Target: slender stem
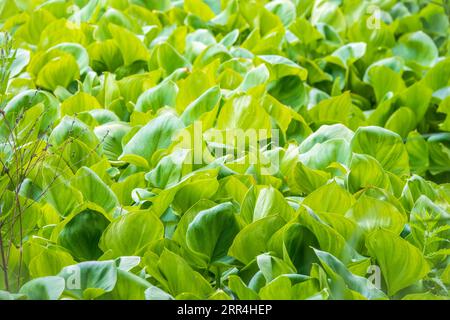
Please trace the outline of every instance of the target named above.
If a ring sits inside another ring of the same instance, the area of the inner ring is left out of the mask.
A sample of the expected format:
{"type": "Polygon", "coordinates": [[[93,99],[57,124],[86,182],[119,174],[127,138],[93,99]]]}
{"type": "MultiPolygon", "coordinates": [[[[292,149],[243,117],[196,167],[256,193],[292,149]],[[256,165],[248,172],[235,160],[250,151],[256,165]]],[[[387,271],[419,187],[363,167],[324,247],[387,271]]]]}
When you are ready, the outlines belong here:
{"type": "Polygon", "coordinates": [[[216,280],[216,281],[215,285],[217,289],[220,289],[221,287],[221,274],[220,269],[221,268],[217,267],[216,280]]]}
{"type": "MultiPolygon", "coordinates": [[[[8,270],[8,264],[6,259],[3,241],[3,237],[0,229],[0,247],[2,263],[3,274],[5,287],[7,291],[9,291],[9,287],[8,270]]],[[[0,210],[1,212],[1,207],[0,210]]]]}

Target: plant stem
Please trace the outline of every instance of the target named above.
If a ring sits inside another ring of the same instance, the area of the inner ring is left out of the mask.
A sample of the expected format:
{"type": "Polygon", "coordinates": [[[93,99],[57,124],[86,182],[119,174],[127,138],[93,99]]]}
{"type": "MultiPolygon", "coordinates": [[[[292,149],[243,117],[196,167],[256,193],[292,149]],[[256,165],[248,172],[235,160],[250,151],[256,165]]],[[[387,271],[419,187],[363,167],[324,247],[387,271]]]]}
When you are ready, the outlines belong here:
{"type": "Polygon", "coordinates": [[[217,267],[216,279],[216,283],[215,285],[216,289],[220,289],[221,287],[221,274],[220,269],[221,268],[217,267]]]}

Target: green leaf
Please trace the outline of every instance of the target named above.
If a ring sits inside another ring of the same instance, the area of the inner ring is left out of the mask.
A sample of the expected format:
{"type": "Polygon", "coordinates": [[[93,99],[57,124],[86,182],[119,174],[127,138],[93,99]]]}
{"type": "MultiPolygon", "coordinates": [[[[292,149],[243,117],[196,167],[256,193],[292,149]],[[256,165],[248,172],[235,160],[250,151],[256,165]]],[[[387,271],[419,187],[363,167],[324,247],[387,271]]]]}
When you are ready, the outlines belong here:
{"type": "Polygon", "coordinates": [[[343,214],[352,206],[355,201],[354,197],[346,190],[341,187],[334,181],[315,190],[306,197],[302,203],[317,212],[325,212],[343,214]]]}
{"type": "Polygon", "coordinates": [[[184,173],[184,163],[189,155],[187,150],[183,149],[175,151],[161,159],[155,168],[145,175],[145,179],[153,186],[162,189],[172,186],[179,182],[181,178],[184,173]]]}
{"type": "Polygon", "coordinates": [[[26,295],[20,294],[13,294],[7,291],[0,290],[0,300],[21,300],[26,299],[26,295]]]}
{"type": "Polygon", "coordinates": [[[450,154],[449,149],[447,146],[450,139],[450,135],[447,133],[443,133],[439,134],[433,135],[427,141],[429,153],[429,157],[430,163],[429,169],[432,174],[434,174],[448,171],[448,162],[450,158],[450,154]]]}
{"type": "Polygon", "coordinates": [[[119,204],[116,195],[112,191],[109,186],[105,184],[95,172],[90,169],[86,167],[81,167],[77,172],[75,176],[72,181],[72,186],[78,190],[82,193],[85,200],[95,203],[102,207],[106,212],[110,212],[119,204]]]}
{"type": "MultiPolygon", "coordinates": [[[[14,97],[7,103],[4,109],[6,119],[11,122],[16,120],[19,115],[34,106],[41,103],[44,105],[44,112],[38,116],[41,118],[40,131],[47,130],[48,126],[54,123],[58,118],[58,108],[59,102],[54,96],[47,92],[38,90],[25,90],[14,97]]],[[[1,136],[5,136],[7,129],[3,121],[0,124],[1,136]]]]}
{"type": "Polygon", "coordinates": [[[297,76],[303,81],[305,81],[307,77],[307,70],[290,60],[282,56],[272,55],[261,55],[257,57],[257,58],[267,65],[271,74],[271,77],[273,80],[282,78],[286,76],[297,76]]]}
{"type": "Polygon", "coordinates": [[[368,155],[354,153],[350,165],[350,171],[347,177],[347,181],[348,187],[351,192],[356,192],[361,189],[374,186],[382,188],[389,189],[390,185],[389,178],[380,163],[374,158],[368,155]]]}
{"type": "Polygon", "coordinates": [[[196,121],[202,119],[204,114],[205,115],[217,107],[220,101],[221,97],[221,92],[219,87],[214,87],[209,89],[205,92],[199,97],[188,105],[181,115],[181,119],[187,127],[196,121]]]}
{"type": "Polygon", "coordinates": [[[279,17],[285,27],[289,26],[295,19],[296,15],[296,11],[294,3],[282,1],[274,1],[267,4],[266,7],[269,11],[275,14],[279,17]]]}
{"type": "Polygon", "coordinates": [[[245,264],[248,264],[260,254],[266,252],[268,241],[272,235],[286,223],[280,216],[268,216],[268,217],[258,220],[248,225],[237,234],[229,250],[229,254],[245,264]]]}
{"type": "Polygon", "coordinates": [[[390,94],[397,94],[402,91],[406,89],[405,84],[401,76],[401,74],[383,65],[378,66],[373,66],[368,72],[368,81],[373,87],[376,98],[379,103],[383,102],[390,94]]]}
{"type": "Polygon", "coordinates": [[[110,24],[109,29],[112,35],[114,40],[122,55],[125,65],[131,65],[133,62],[141,60],[146,61],[150,58],[149,52],[143,43],[135,34],[128,30],[124,28],[114,24],[110,24]]]}
{"type": "Polygon", "coordinates": [[[11,78],[16,76],[21,73],[22,70],[27,66],[30,61],[30,53],[28,50],[20,49],[20,48],[15,51],[14,58],[9,71],[9,77],[11,78]]]}
{"type": "Polygon", "coordinates": [[[183,127],[183,123],[176,116],[169,114],[164,114],[152,120],[138,131],[128,142],[123,148],[123,152],[119,160],[128,155],[136,155],[141,157],[146,160],[149,164],[153,162],[151,160],[154,153],[169,146],[172,138],[177,131],[183,127]]]}
{"type": "Polygon", "coordinates": [[[169,75],[173,73],[176,69],[183,68],[190,68],[191,66],[190,62],[176,51],[176,49],[167,43],[161,43],[155,50],[157,50],[157,58],[159,66],[166,71],[166,74],[169,75]]]}
{"type": "Polygon", "coordinates": [[[71,217],[67,217],[64,222],[63,227],[58,236],[58,243],[69,250],[78,260],[94,260],[98,258],[103,254],[98,245],[101,235],[108,225],[109,221],[103,214],[90,209],[87,209],[75,214],[71,217]]]}
{"type": "Polygon", "coordinates": [[[367,196],[363,193],[351,209],[347,212],[346,217],[351,219],[358,223],[362,230],[369,232],[381,228],[392,231],[393,233],[398,234],[402,231],[407,220],[406,215],[398,210],[395,206],[384,200],[381,200],[367,196]]]}
{"type": "Polygon", "coordinates": [[[267,283],[271,281],[281,275],[286,274],[295,274],[295,270],[289,265],[281,259],[272,256],[266,253],[257,256],[256,260],[257,264],[267,283]]]}
{"type": "Polygon", "coordinates": [[[144,279],[130,272],[119,269],[117,271],[117,281],[115,286],[113,290],[107,295],[109,299],[118,300],[145,300],[145,290],[151,287],[151,284],[144,279]]]}
{"type": "Polygon", "coordinates": [[[34,255],[32,257],[28,265],[28,268],[31,276],[34,278],[50,276],[57,274],[63,267],[74,264],[76,263],[71,255],[60,247],[58,246],[51,245],[44,248],[40,247],[41,250],[34,255]]]}
{"type": "Polygon", "coordinates": [[[344,165],[348,165],[350,153],[350,144],[346,140],[342,139],[331,139],[322,143],[318,143],[308,151],[304,153],[299,156],[300,161],[307,166],[313,169],[323,170],[327,169],[335,163],[343,164],[344,165]]]}
{"type": "Polygon", "coordinates": [[[332,53],[331,57],[335,57],[339,59],[344,66],[347,67],[352,64],[357,60],[361,58],[365,55],[367,46],[367,44],[362,42],[358,42],[360,43],[350,43],[343,46],[338,49],[334,52],[332,53]]]}
{"type": "Polygon", "coordinates": [[[35,45],[39,43],[39,40],[44,29],[51,23],[56,19],[49,11],[45,9],[36,10],[30,13],[29,17],[26,22],[17,29],[17,36],[26,40],[27,42],[35,45]]]}
{"type": "Polygon", "coordinates": [[[198,213],[192,222],[189,224],[186,235],[187,244],[190,249],[198,253],[207,257],[209,263],[219,262],[226,258],[228,250],[240,229],[235,216],[235,207],[230,203],[223,203],[212,208],[204,210],[198,213]]]}
{"type": "Polygon", "coordinates": [[[349,92],[345,92],[344,94],[321,101],[309,111],[310,116],[317,126],[325,124],[329,124],[342,123],[351,129],[363,124],[364,118],[363,114],[357,107],[353,106],[350,94],[349,92]]]}
{"type": "Polygon", "coordinates": [[[102,42],[95,42],[90,45],[87,48],[89,55],[90,61],[90,65],[94,70],[99,71],[108,71],[112,72],[124,64],[124,59],[121,52],[120,48],[114,40],[110,39],[102,42]]]}
{"type": "Polygon", "coordinates": [[[47,63],[43,67],[39,72],[38,76],[37,74],[36,84],[41,87],[53,91],[59,86],[66,88],[71,82],[78,79],[80,75],[80,71],[77,63],[74,57],[68,54],[65,54],[54,58],[47,63]]]}
{"type": "Polygon", "coordinates": [[[400,136],[392,132],[382,128],[371,126],[367,127],[362,127],[357,130],[352,141],[352,151],[358,153],[367,154],[373,157],[380,162],[384,169],[398,175],[405,175],[409,173],[409,168],[408,155],[406,149],[400,136]]]}
{"type": "Polygon", "coordinates": [[[248,129],[265,130],[270,133],[271,128],[270,117],[254,97],[247,95],[242,95],[226,102],[219,113],[217,120],[217,129],[221,130],[240,129],[246,130],[248,129]]]}
{"type": "Polygon", "coordinates": [[[440,103],[437,111],[442,113],[446,114],[446,117],[444,121],[440,125],[440,129],[444,131],[450,131],[450,97],[448,97],[442,101],[440,103]]]}
{"type": "Polygon", "coordinates": [[[157,216],[150,210],[140,210],[138,211],[128,213],[114,220],[104,231],[99,244],[100,248],[105,252],[111,250],[114,257],[124,256],[139,255],[142,249],[146,247],[150,242],[163,238],[164,232],[164,226],[157,216]]]}
{"type": "Polygon", "coordinates": [[[286,201],[281,193],[276,189],[272,187],[263,187],[261,188],[250,188],[243,200],[240,214],[246,223],[250,223],[266,217],[270,215],[278,215],[287,221],[291,220],[294,215],[294,211],[286,201]]]}
{"type": "Polygon", "coordinates": [[[276,255],[282,258],[288,263],[295,267],[300,274],[309,274],[313,263],[317,261],[316,257],[311,248],[318,246],[317,239],[309,230],[309,229],[297,222],[290,222],[283,227],[276,231],[270,239],[268,248],[272,252],[276,253],[276,255]]]}
{"type": "Polygon", "coordinates": [[[211,20],[215,15],[211,8],[201,0],[185,0],[184,3],[184,7],[186,11],[195,15],[199,17],[205,21],[211,20]]]}
{"type": "Polygon", "coordinates": [[[49,49],[48,52],[52,50],[58,50],[72,55],[76,60],[77,64],[81,74],[82,74],[88,71],[89,63],[89,56],[87,51],[82,45],[74,43],[61,43],[49,49]]]}
{"type": "Polygon", "coordinates": [[[60,297],[63,292],[65,288],[65,281],[62,277],[52,276],[47,277],[37,278],[24,284],[21,288],[19,292],[23,294],[27,295],[28,299],[35,300],[56,300],[60,297]]]}
{"type": "Polygon", "coordinates": [[[446,75],[447,74],[446,70],[450,67],[450,58],[445,58],[437,63],[430,69],[428,71],[423,78],[421,82],[434,91],[441,89],[450,85],[449,81],[450,81],[446,75]]]}
{"type": "Polygon", "coordinates": [[[342,290],[344,293],[346,288],[357,292],[368,299],[384,299],[386,298],[385,294],[367,279],[353,274],[348,270],[342,262],[332,255],[326,252],[318,250],[314,250],[320,261],[323,267],[332,280],[332,293],[337,299],[344,298],[342,290]]]}
{"type": "Polygon", "coordinates": [[[411,130],[412,131],[416,126],[416,113],[409,108],[405,107],[401,107],[392,114],[386,123],[385,128],[397,133],[402,137],[405,138],[411,130]]]}
{"type": "Polygon", "coordinates": [[[403,58],[408,62],[412,62],[424,67],[431,67],[434,63],[438,57],[438,51],[434,42],[427,34],[422,31],[416,31],[418,32],[411,33],[404,35],[399,39],[398,43],[393,50],[394,54],[399,56],[403,58]]]}
{"type": "Polygon", "coordinates": [[[219,185],[217,181],[217,170],[200,170],[186,176],[177,184],[158,193],[158,195],[152,198],[153,208],[158,215],[161,215],[170,205],[172,201],[176,200],[175,206],[177,211],[185,212],[198,201],[202,199],[209,199],[216,193],[219,185]]]}
{"type": "Polygon", "coordinates": [[[445,296],[441,296],[435,295],[429,292],[425,292],[427,293],[417,293],[409,294],[403,297],[402,300],[416,300],[414,301],[421,300],[449,300],[449,297],[445,296]]]}
{"type": "Polygon", "coordinates": [[[413,175],[407,180],[402,193],[402,199],[404,203],[404,207],[410,209],[414,206],[416,202],[422,195],[428,198],[433,201],[435,201],[437,197],[437,190],[434,189],[432,185],[423,178],[417,175],[413,175]]]}
{"type": "Polygon", "coordinates": [[[174,298],[169,294],[165,292],[159,288],[155,286],[152,286],[145,290],[145,296],[146,300],[174,300],[174,298]]]}
{"type": "Polygon", "coordinates": [[[66,177],[56,175],[50,170],[55,168],[49,168],[51,169],[43,174],[43,178],[45,187],[48,188],[46,192],[43,197],[46,201],[56,209],[61,216],[66,216],[70,214],[73,210],[83,202],[83,197],[82,193],[74,188],[66,177]]]}
{"type": "Polygon", "coordinates": [[[114,122],[109,122],[97,127],[94,130],[94,132],[101,144],[102,149],[104,154],[109,160],[113,161],[117,161],[123,151],[122,141],[124,138],[131,130],[130,126],[124,123],[114,122]]]}
{"type": "Polygon", "coordinates": [[[311,23],[311,22],[303,17],[298,17],[295,22],[290,25],[289,30],[303,43],[307,45],[323,38],[323,36],[311,23]]]}
{"type": "Polygon", "coordinates": [[[338,232],[312,211],[301,207],[297,219],[304,226],[314,235],[320,248],[321,249],[330,253],[345,262],[349,261],[352,257],[357,255],[346,241],[338,232]]]}
{"type": "Polygon", "coordinates": [[[149,268],[148,272],[159,281],[165,290],[173,296],[185,293],[195,294],[203,298],[210,295],[213,291],[209,283],[197,272],[193,270],[185,260],[176,254],[166,249],[165,249],[157,261],[153,261],[157,257],[151,256],[146,256],[146,261],[149,268]],[[191,281],[185,281],[185,279],[191,279],[191,281]]]}
{"type": "Polygon", "coordinates": [[[259,300],[259,298],[256,292],[249,288],[243,283],[241,278],[235,275],[231,275],[228,280],[228,285],[230,289],[234,292],[240,300],[259,300]]]}
{"type": "Polygon", "coordinates": [[[66,285],[66,289],[63,294],[72,296],[78,299],[96,299],[104,294],[113,290],[117,281],[117,270],[114,261],[89,261],[66,267],[57,275],[65,279],[66,285]]]}
{"type": "Polygon", "coordinates": [[[298,76],[286,76],[274,81],[270,82],[267,86],[269,94],[285,105],[292,107],[294,110],[298,110],[306,104],[307,100],[307,95],[306,86],[298,76]]]}
{"type": "MultiPolygon", "coordinates": [[[[414,112],[414,118],[417,124],[423,119],[427,112],[433,94],[432,90],[423,85],[419,83],[415,83],[405,90],[406,91],[401,92],[398,98],[397,104],[406,106],[414,112]]],[[[412,126],[412,122],[407,125],[412,126]]],[[[411,118],[411,116],[408,117],[411,118]]]]}
{"type": "Polygon", "coordinates": [[[291,173],[287,177],[287,182],[291,191],[295,194],[301,194],[303,193],[308,194],[312,192],[318,188],[326,184],[331,177],[331,175],[327,172],[320,170],[311,169],[300,162],[298,162],[294,168],[291,173]]]}
{"type": "Polygon", "coordinates": [[[388,289],[389,296],[392,296],[400,290],[405,288],[413,284],[427,275],[430,270],[429,266],[419,249],[400,237],[389,231],[380,229],[369,234],[366,240],[366,245],[370,255],[376,259],[379,264],[388,289]]]}
{"type": "Polygon", "coordinates": [[[302,300],[307,299],[316,292],[318,291],[318,287],[317,283],[312,280],[303,282],[296,284],[286,275],[281,275],[264,286],[259,292],[261,299],[268,300],[302,300]]]}
{"type": "Polygon", "coordinates": [[[305,153],[313,148],[317,144],[325,142],[332,139],[343,139],[348,142],[351,142],[352,138],[353,138],[354,134],[350,129],[341,124],[337,124],[333,125],[323,125],[316,131],[307,137],[299,146],[299,153],[305,153]]]}
{"type": "MultiPolygon", "coordinates": [[[[65,19],[57,19],[46,25],[45,29],[41,33],[39,42],[38,47],[43,49],[47,49],[51,47],[60,43],[78,43],[84,45],[86,42],[86,36],[83,32],[80,25],[74,23],[65,19]]],[[[61,16],[65,15],[66,11],[61,16]]],[[[61,10],[68,10],[65,8],[61,10]]]]}
{"type": "Polygon", "coordinates": [[[267,68],[264,64],[261,64],[261,65],[251,70],[247,73],[240,86],[240,89],[245,92],[249,91],[252,88],[257,87],[257,86],[266,84],[269,79],[270,74],[267,68]]]}
{"type": "Polygon", "coordinates": [[[142,112],[146,112],[150,110],[154,112],[161,108],[166,106],[171,107],[175,106],[175,103],[178,89],[175,83],[171,81],[166,81],[146,91],[140,95],[136,103],[135,110],[142,112]]]}
{"type": "Polygon", "coordinates": [[[441,277],[442,281],[446,284],[450,284],[450,265],[448,266],[447,266],[441,275],[441,277]]]}
{"type": "Polygon", "coordinates": [[[71,138],[77,141],[81,142],[85,145],[89,147],[95,148],[98,144],[98,140],[94,133],[90,130],[89,126],[77,118],[68,116],[64,116],[61,120],[59,124],[53,129],[49,138],[49,142],[54,146],[62,146],[65,142],[71,138]]]}
{"type": "Polygon", "coordinates": [[[404,68],[404,60],[399,57],[395,56],[393,57],[387,58],[379,60],[373,63],[366,69],[366,73],[364,75],[363,79],[365,82],[372,83],[370,73],[373,67],[383,66],[386,67],[390,69],[400,75],[404,68]]]}
{"type": "Polygon", "coordinates": [[[411,169],[411,171],[420,174],[424,173],[428,168],[430,163],[429,158],[429,153],[427,141],[425,139],[421,134],[416,131],[411,131],[408,135],[406,142],[406,147],[409,157],[409,162],[411,169]]]}
{"type": "Polygon", "coordinates": [[[61,115],[67,115],[71,116],[81,112],[88,111],[101,108],[100,104],[96,98],[84,92],[80,92],[70,97],[61,104],[61,115]]]}

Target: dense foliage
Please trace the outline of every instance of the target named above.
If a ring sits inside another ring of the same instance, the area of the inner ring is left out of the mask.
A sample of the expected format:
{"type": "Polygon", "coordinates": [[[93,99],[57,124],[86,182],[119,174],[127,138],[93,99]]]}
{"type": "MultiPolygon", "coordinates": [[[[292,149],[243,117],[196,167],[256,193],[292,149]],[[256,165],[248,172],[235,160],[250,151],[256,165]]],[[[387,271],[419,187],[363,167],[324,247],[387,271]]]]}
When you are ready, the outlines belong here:
{"type": "Polygon", "coordinates": [[[450,287],[450,7],[449,1],[260,0],[0,0],[1,53],[0,72],[0,299],[448,299],[450,287]]]}

